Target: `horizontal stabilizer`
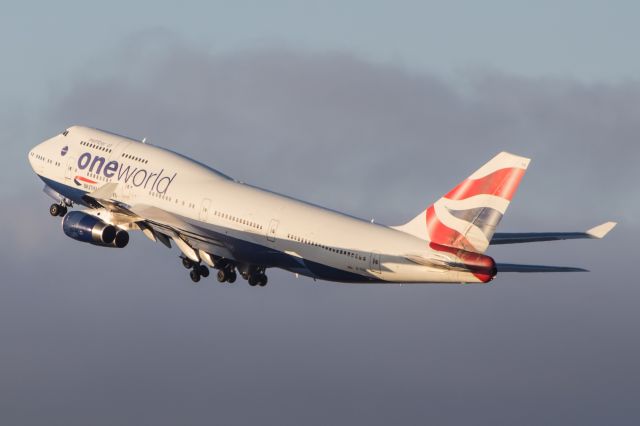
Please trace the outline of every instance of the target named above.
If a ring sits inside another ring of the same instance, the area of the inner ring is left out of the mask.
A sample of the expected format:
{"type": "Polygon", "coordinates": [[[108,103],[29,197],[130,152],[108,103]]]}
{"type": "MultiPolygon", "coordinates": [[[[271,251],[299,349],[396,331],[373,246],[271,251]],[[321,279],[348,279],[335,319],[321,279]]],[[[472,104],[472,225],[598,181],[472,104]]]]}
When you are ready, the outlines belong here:
{"type": "Polygon", "coordinates": [[[556,266],[534,265],[513,264],[502,263],[498,263],[496,266],[498,273],[506,272],[529,273],[563,272],[590,272],[584,268],[556,266]]]}
{"type": "Polygon", "coordinates": [[[616,222],[607,222],[590,229],[584,232],[542,232],[520,233],[495,233],[491,241],[491,245],[526,243],[530,242],[549,241],[575,239],[601,239],[606,235],[616,226],[616,222]]]}

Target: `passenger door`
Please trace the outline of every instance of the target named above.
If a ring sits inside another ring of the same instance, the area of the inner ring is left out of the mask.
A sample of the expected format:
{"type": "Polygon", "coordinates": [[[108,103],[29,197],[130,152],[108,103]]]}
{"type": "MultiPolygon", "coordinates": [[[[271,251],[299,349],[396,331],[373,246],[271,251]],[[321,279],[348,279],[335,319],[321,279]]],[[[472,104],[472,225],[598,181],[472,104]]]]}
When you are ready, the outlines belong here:
{"type": "Polygon", "coordinates": [[[207,222],[209,216],[209,212],[211,205],[211,200],[206,198],[202,200],[200,212],[199,216],[199,220],[203,222],[207,222]]]}
{"type": "Polygon", "coordinates": [[[279,221],[275,219],[272,219],[269,225],[267,230],[266,237],[268,241],[275,242],[276,238],[277,230],[279,223],[279,221]]]}
{"type": "Polygon", "coordinates": [[[381,273],[381,265],[380,261],[381,261],[379,253],[371,253],[370,258],[370,271],[379,274],[381,273]]]}
{"type": "Polygon", "coordinates": [[[70,185],[72,180],[73,180],[76,175],[77,170],[76,169],[77,165],[75,156],[70,156],[67,160],[65,167],[65,180],[67,185],[70,185]]]}

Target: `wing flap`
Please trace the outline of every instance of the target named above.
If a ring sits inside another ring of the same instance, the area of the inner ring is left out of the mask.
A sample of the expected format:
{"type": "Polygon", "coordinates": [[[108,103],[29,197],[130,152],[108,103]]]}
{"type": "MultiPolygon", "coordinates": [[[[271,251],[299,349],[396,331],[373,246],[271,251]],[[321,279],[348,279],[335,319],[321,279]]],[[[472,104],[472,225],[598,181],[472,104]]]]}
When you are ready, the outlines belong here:
{"type": "Polygon", "coordinates": [[[229,248],[224,241],[218,239],[212,234],[188,222],[184,219],[174,214],[154,206],[139,204],[129,208],[131,213],[143,219],[147,225],[155,231],[155,236],[164,244],[170,247],[169,239],[170,237],[186,256],[193,260],[197,257],[196,250],[203,249],[212,254],[229,259],[235,258],[229,248]]]}

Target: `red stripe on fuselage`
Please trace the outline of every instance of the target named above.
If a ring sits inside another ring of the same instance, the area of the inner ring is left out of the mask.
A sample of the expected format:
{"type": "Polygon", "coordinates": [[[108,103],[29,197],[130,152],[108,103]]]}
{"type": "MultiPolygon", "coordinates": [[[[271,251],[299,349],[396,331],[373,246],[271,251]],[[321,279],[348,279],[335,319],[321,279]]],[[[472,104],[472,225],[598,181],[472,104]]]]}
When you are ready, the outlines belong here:
{"type": "Polygon", "coordinates": [[[504,168],[496,171],[488,175],[478,179],[467,179],[461,183],[443,197],[452,200],[462,200],[476,195],[483,194],[494,195],[509,200],[511,200],[526,170],[518,168],[504,168]]]}
{"type": "Polygon", "coordinates": [[[76,176],[76,179],[80,181],[82,181],[86,183],[93,184],[94,184],[98,183],[87,178],[80,176],[76,176]]]}

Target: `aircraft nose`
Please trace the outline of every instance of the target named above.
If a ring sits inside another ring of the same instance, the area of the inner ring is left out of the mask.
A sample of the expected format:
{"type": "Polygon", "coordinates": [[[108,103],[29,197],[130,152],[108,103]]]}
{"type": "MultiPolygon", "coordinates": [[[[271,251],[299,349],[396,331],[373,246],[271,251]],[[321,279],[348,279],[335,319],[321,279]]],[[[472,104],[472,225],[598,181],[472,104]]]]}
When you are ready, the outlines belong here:
{"type": "Polygon", "coordinates": [[[28,158],[30,165],[35,172],[39,174],[42,170],[44,165],[44,155],[47,150],[45,145],[46,141],[35,146],[30,150],[28,154],[28,158]]]}
{"type": "Polygon", "coordinates": [[[33,148],[28,154],[28,160],[30,165],[34,170],[34,160],[35,154],[33,148]]]}

